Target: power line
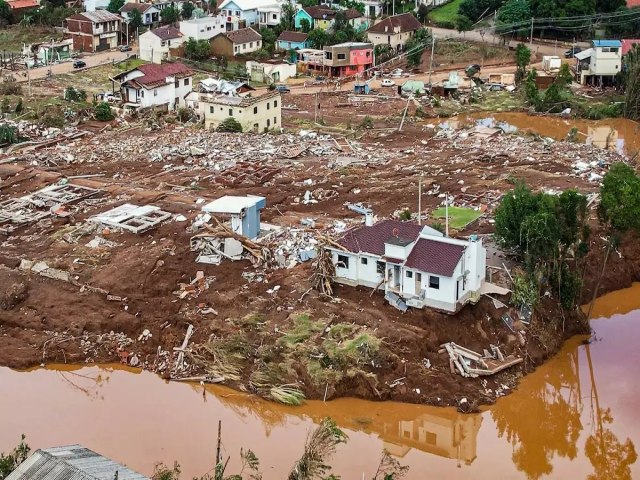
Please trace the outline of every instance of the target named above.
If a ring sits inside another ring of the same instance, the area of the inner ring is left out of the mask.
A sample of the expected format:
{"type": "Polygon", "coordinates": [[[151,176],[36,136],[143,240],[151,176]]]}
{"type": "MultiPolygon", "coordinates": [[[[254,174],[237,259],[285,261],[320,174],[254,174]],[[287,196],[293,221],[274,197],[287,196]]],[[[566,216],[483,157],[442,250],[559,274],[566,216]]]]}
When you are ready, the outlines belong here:
{"type": "MultiPolygon", "coordinates": [[[[541,29],[540,24],[552,22],[565,25],[573,23],[582,23],[586,22],[593,23],[597,23],[594,21],[600,21],[611,19],[617,20],[620,19],[630,20],[637,16],[640,16],[640,9],[632,9],[624,12],[615,12],[608,14],[599,14],[571,17],[560,17],[534,18],[533,21],[534,25],[541,29]]],[[[529,27],[531,23],[531,19],[524,21],[516,22],[508,24],[501,24],[497,26],[506,28],[525,27],[529,27]]]]}

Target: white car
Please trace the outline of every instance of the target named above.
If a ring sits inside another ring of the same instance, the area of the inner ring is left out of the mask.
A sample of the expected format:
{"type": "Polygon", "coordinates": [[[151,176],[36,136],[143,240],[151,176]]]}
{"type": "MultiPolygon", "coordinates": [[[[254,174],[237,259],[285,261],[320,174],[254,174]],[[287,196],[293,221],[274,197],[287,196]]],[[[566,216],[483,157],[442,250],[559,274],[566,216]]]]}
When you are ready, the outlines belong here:
{"type": "Polygon", "coordinates": [[[389,79],[383,79],[381,83],[381,86],[384,87],[391,87],[395,85],[395,83],[393,80],[389,79]]]}

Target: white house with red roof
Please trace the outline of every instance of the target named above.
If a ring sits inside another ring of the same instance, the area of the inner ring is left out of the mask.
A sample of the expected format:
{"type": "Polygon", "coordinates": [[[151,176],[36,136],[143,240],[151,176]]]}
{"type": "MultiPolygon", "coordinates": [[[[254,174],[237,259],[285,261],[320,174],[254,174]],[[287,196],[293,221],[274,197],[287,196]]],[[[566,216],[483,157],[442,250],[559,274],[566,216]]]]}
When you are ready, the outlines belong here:
{"type": "Polygon", "coordinates": [[[193,71],[181,63],[168,63],[166,64],[146,64],[114,76],[112,80],[120,82],[120,88],[125,108],[133,109],[164,106],[171,109],[186,105],[185,97],[192,91],[193,71]]]}
{"type": "Polygon", "coordinates": [[[485,278],[486,262],[486,251],[480,238],[473,236],[467,241],[446,237],[440,232],[427,226],[393,220],[384,220],[375,224],[356,227],[349,230],[336,242],[344,248],[329,247],[336,270],[335,280],[339,283],[355,286],[359,285],[384,290],[388,300],[403,310],[407,305],[418,308],[429,307],[448,312],[455,313],[467,303],[477,301],[485,278]]]}

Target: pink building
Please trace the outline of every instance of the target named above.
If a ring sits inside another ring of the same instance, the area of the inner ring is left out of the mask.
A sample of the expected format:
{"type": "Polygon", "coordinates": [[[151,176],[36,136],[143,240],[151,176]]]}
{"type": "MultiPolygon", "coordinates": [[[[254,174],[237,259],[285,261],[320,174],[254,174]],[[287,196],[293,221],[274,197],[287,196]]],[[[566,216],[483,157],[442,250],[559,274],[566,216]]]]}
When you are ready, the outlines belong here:
{"type": "Polygon", "coordinates": [[[360,42],[348,42],[324,47],[324,66],[330,77],[341,77],[352,76],[363,72],[373,66],[373,44],[360,42]]]}

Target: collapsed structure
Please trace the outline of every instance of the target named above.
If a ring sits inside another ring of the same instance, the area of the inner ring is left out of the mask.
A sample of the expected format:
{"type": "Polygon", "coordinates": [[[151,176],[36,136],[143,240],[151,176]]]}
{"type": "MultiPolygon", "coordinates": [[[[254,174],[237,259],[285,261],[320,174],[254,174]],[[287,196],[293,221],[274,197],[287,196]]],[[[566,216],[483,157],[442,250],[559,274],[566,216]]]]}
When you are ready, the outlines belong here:
{"type": "Polygon", "coordinates": [[[484,282],[486,266],[486,251],[478,237],[472,235],[468,241],[450,238],[430,227],[408,222],[384,220],[374,224],[367,216],[367,224],[349,230],[333,245],[325,247],[331,252],[336,271],[335,281],[347,285],[359,285],[384,290],[386,299],[403,311],[409,306],[418,308],[429,307],[452,313],[456,312],[469,302],[476,302],[480,296],[480,290],[484,282]]]}

